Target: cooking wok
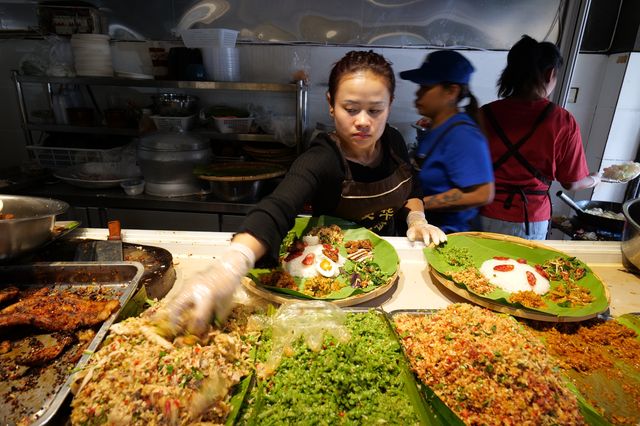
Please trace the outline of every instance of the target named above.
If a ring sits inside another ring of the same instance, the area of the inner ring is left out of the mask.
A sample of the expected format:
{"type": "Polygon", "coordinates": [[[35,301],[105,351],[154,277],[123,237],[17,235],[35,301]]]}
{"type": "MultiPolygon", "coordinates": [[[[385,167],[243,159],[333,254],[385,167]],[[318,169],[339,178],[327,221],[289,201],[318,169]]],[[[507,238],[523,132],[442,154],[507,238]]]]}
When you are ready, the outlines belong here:
{"type": "Polygon", "coordinates": [[[6,214],[12,214],[14,218],[6,219],[0,219],[0,260],[10,259],[40,246],[51,239],[56,215],[66,212],[69,207],[67,203],[59,200],[35,197],[10,195],[0,195],[1,213],[6,214]]]}
{"type": "Polygon", "coordinates": [[[576,212],[579,220],[584,223],[600,229],[618,233],[622,232],[625,222],[624,220],[618,220],[588,213],[583,210],[597,208],[616,213],[622,213],[622,204],[613,202],[597,201],[584,200],[576,201],[573,200],[562,191],[558,191],[556,195],[576,212]]]}

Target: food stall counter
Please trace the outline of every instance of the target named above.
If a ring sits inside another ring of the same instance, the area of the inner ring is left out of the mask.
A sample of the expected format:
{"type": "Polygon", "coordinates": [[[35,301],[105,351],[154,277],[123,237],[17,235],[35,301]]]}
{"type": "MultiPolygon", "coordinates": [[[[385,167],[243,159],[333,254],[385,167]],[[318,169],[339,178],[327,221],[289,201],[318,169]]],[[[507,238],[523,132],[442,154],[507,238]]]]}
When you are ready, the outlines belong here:
{"type": "MultiPolygon", "coordinates": [[[[437,309],[445,307],[451,303],[463,301],[459,296],[432,281],[423,252],[423,246],[419,243],[415,244],[402,237],[385,237],[398,253],[400,260],[400,269],[399,280],[391,290],[383,295],[357,306],[380,306],[387,311],[402,309],[437,309]]],[[[548,240],[543,243],[552,248],[577,257],[589,265],[605,284],[610,292],[610,315],[617,316],[633,312],[640,312],[640,277],[626,271],[622,264],[619,242],[599,242],[548,240]]],[[[177,274],[177,283],[204,268],[227,247],[233,234],[220,232],[161,231],[124,229],[122,233],[124,242],[162,247],[172,253],[177,274]]],[[[76,238],[106,239],[108,233],[106,229],[81,228],[74,234],[76,238]]],[[[171,291],[179,291],[178,285],[171,291]]]]}

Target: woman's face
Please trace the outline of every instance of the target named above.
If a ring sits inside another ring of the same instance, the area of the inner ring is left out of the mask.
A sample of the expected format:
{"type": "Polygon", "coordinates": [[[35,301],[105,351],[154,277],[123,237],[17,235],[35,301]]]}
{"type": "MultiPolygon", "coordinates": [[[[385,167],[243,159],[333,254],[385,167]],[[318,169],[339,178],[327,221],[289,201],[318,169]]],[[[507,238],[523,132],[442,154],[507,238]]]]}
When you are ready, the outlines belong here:
{"type": "Polygon", "coordinates": [[[390,112],[391,96],[388,87],[384,78],[369,71],[360,71],[343,76],[340,80],[335,95],[333,107],[330,106],[330,112],[334,119],[337,135],[343,143],[349,144],[352,149],[364,149],[371,148],[380,138],[383,132],[390,112]]]}
{"type": "Polygon", "coordinates": [[[421,86],[416,93],[415,105],[420,115],[434,119],[436,119],[439,115],[449,111],[451,108],[455,108],[458,93],[455,89],[458,85],[453,85],[446,87],[441,84],[434,84],[436,85],[421,86]]]}

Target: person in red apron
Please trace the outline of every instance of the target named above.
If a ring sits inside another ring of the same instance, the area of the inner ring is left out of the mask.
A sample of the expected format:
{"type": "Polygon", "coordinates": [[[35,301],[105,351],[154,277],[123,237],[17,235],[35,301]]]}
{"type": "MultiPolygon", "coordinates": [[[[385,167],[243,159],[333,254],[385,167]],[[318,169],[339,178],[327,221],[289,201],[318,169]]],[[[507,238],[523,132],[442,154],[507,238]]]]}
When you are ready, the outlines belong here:
{"type": "Polygon", "coordinates": [[[351,51],[335,64],[330,74],[327,95],[330,115],[334,118],[335,132],[321,133],[311,142],[309,148],[295,160],[287,174],[274,192],[260,201],[248,214],[225,254],[216,259],[211,267],[198,274],[170,296],[165,309],[159,316],[159,321],[168,320],[178,332],[203,333],[214,314],[223,319],[230,310],[230,299],[242,279],[259,258],[277,260],[282,239],[292,227],[296,216],[307,202],[311,203],[314,215],[332,215],[353,221],[381,235],[395,235],[402,221],[407,223],[404,227],[408,239],[439,244],[447,239],[440,229],[426,222],[421,189],[411,165],[405,141],[397,130],[387,124],[395,88],[395,77],[390,63],[382,56],[373,52],[351,51]]]}
{"type": "Polygon", "coordinates": [[[539,42],[526,35],[509,50],[506,67],[499,78],[499,95],[502,99],[489,103],[481,108],[481,122],[489,141],[495,180],[495,197],[492,203],[483,207],[480,212],[481,230],[501,233],[534,240],[546,240],[551,212],[551,203],[548,191],[552,182],[556,179],[567,190],[578,190],[593,187],[599,183],[599,177],[589,174],[578,125],[571,113],[546,99],[555,87],[557,72],[563,61],[557,46],[548,42],[539,42]]]}

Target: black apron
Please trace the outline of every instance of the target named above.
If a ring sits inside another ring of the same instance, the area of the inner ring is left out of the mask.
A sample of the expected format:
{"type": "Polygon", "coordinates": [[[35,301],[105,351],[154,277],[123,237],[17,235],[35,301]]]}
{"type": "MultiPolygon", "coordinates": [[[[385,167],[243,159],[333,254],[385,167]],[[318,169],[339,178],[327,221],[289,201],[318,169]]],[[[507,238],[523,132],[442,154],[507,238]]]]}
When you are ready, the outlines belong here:
{"type": "Polygon", "coordinates": [[[553,180],[547,177],[527,160],[520,152],[520,148],[530,139],[540,125],[554,108],[554,104],[550,102],[543,110],[534,122],[529,132],[515,143],[511,142],[498,122],[495,116],[488,105],[483,106],[482,110],[501,141],[507,147],[507,151],[493,163],[493,168],[494,172],[500,168],[509,158],[515,158],[521,166],[525,168],[532,176],[546,186],[546,190],[533,190],[523,186],[496,183],[495,193],[508,194],[502,206],[507,210],[512,207],[513,201],[517,194],[523,202],[524,222],[526,235],[530,234],[529,224],[528,201],[528,196],[542,196],[549,197],[549,189],[553,180]]]}
{"type": "Polygon", "coordinates": [[[354,181],[347,160],[340,150],[345,173],[345,177],[343,181],[340,199],[334,212],[336,216],[356,222],[376,233],[391,233],[394,226],[394,216],[406,203],[412,191],[413,181],[413,173],[411,165],[404,161],[390,148],[390,156],[396,167],[394,172],[384,179],[372,182],[362,182],[354,181]]]}

